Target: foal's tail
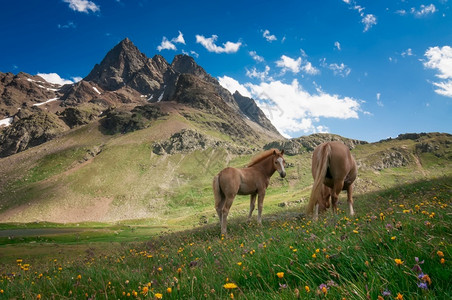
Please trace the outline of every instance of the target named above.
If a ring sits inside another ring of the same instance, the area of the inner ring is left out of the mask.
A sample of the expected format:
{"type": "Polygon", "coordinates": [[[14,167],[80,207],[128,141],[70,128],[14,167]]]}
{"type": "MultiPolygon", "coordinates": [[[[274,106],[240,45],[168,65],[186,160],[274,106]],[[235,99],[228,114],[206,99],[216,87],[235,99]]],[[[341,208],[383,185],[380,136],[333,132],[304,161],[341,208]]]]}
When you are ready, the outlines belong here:
{"type": "Polygon", "coordinates": [[[219,181],[219,174],[215,176],[213,180],[213,190],[215,201],[215,209],[217,209],[222,201],[222,197],[221,192],[219,181]]]}
{"type": "MultiPolygon", "coordinates": [[[[322,188],[323,182],[327,172],[329,158],[331,151],[331,147],[329,143],[326,143],[322,145],[321,144],[319,152],[317,152],[316,162],[314,176],[314,182],[313,187],[311,193],[310,199],[307,206],[307,213],[312,214],[315,206],[318,202],[321,195],[322,188]]],[[[314,164],[314,157],[313,162],[314,164]]]]}

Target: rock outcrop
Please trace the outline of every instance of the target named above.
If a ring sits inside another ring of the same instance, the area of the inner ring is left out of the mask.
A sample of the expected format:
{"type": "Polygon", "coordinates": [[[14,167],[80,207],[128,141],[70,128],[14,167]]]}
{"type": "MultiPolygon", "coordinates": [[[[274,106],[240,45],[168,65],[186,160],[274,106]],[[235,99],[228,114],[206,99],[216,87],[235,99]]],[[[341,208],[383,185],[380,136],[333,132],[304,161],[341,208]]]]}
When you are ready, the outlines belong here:
{"type": "Polygon", "coordinates": [[[273,148],[284,149],[287,155],[293,155],[300,154],[306,152],[312,152],[316,147],[322,143],[330,141],[341,141],[351,149],[355,148],[357,145],[366,144],[368,142],[358,140],[345,138],[338,135],[321,133],[292,139],[272,142],[264,146],[264,149],[269,149],[273,148]]]}
{"type": "Polygon", "coordinates": [[[24,150],[31,147],[36,146],[45,142],[64,132],[67,128],[63,122],[58,117],[53,114],[38,110],[39,111],[34,112],[15,121],[11,126],[4,129],[0,137],[0,157],[4,157],[24,150]]]}

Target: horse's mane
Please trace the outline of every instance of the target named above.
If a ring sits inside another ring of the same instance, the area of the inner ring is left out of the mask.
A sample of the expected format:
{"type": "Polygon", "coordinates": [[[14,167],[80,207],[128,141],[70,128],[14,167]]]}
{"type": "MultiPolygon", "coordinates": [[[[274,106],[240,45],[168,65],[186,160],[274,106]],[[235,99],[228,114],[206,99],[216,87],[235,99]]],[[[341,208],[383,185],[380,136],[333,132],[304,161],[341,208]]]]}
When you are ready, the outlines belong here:
{"type": "Polygon", "coordinates": [[[268,150],[267,150],[261,153],[254,157],[250,163],[248,164],[248,168],[249,167],[253,166],[270,156],[273,155],[273,154],[275,150],[278,155],[281,152],[277,149],[273,148],[268,150]]]}

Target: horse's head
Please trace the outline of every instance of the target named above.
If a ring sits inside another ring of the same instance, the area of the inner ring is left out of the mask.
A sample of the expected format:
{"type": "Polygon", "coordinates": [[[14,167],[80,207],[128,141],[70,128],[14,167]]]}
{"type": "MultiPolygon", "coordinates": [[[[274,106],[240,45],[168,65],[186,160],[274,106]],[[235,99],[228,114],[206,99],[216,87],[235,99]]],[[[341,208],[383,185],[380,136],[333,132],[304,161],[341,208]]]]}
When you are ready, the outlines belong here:
{"type": "Polygon", "coordinates": [[[282,178],[283,178],[286,176],[285,167],[285,161],[283,157],[284,151],[284,149],[283,149],[279,152],[275,150],[273,152],[273,163],[276,169],[282,178]]]}

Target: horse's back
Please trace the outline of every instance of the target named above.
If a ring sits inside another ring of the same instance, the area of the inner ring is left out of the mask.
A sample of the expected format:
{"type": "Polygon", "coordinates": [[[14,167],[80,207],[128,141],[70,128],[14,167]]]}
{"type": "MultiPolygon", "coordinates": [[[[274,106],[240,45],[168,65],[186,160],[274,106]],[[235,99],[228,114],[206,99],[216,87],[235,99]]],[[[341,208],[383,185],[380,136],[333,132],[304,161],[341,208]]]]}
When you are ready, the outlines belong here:
{"type": "Polygon", "coordinates": [[[356,163],[354,159],[348,146],[347,146],[341,142],[336,141],[334,142],[330,142],[331,148],[332,149],[331,154],[330,160],[331,168],[336,170],[336,172],[340,173],[340,177],[344,177],[346,182],[352,182],[355,180],[357,173],[356,167],[356,163]]]}
{"type": "Polygon", "coordinates": [[[326,142],[316,147],[313,154],[313,174],[316,163],[315,162],[318,158],[321,151],[329,151],[328,166],[328,176],[332,176],[331,180],[333,181],[334,178],[340,178],[351,177],[348,179],[355,179],[356,175],[356,164],[354,159],[351,153],[349,148],[343,143],[339,141],[329,141],[331,142],[326,142]]]}

